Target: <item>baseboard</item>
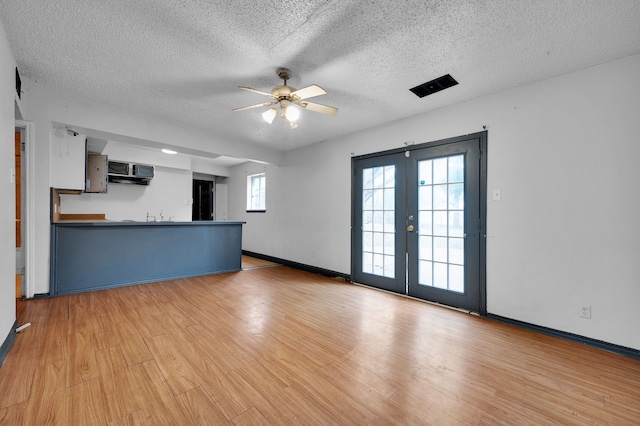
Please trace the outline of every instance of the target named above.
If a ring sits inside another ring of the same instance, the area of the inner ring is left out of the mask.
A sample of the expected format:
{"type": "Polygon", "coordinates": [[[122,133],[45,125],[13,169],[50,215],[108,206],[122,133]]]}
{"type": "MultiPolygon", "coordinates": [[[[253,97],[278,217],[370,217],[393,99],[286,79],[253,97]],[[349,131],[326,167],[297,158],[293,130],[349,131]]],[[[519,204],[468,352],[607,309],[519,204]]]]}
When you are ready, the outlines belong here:
{"type": "Polygon", "coordinates": [[[32,298],[35,299],[40,299],[53,297],[51,295],[51,293],[40,293],[38,294],[34,294],[32,298]]]}
{"type": "Polygon", "coordinates": [[[0,347],[0,367],[3,365],[4,361],[7,356],[9,351],[13,345],[15,339],[16,333],[15,331],[18,326],[18,323],[16,319],[8,335],[0,347]]]}
{"type": "Polygon", "coordinates": [[[640,350],[638,350],[591,338],[541,326],[516,320],[492,314],[487,314],[487,318],[512,325],[544,334],[575,342],[629,357],[636,359],[640,359],[640,350]]]}
{"type": "Polygon", "coordinates": [[[253,257],[276,263],[296,269],[332,278],[340,278],[350,283],[351,279],[350,274],[346,274],[317,267],[271,256],[244,250],[242,250],[242,254],[253,257]]]}

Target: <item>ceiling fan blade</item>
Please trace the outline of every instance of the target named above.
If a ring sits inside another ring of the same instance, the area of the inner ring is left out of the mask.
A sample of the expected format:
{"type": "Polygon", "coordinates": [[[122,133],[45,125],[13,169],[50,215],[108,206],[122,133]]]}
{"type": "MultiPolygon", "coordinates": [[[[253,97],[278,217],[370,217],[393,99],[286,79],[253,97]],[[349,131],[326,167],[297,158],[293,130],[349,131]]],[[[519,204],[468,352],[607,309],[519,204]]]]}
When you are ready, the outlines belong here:
{"type": "Polygon", "coordinates": [[[303,101],[297,103],[300,107],[309,110],[329,115],[334,115],[338,112],[338,108],[333,107],[320,104],[303,101]]]}
{"type": "Polygon", "coordinates": [[[320,87],[316,85],[312,85],[295,91],[289,95],[295,100],[300,100],[309,98],[326,94],[326,91],[320,87]]]}
{"type": "Polygon", "coordinates": [[[277,101],[273,101],[275,102],[266,102],[264,103],[247,106],[233,109],[232,111],[235,112],[261,107],[265,106],[269,106],[277,103],[277,101]]]}
{"type": "Polygon", "coordinates": [[[239,86],[238,85],[239,89],[240,89],[263,95],[275,98],[271,93],[269,93],[255,89],[249,87],[239,86]]]}

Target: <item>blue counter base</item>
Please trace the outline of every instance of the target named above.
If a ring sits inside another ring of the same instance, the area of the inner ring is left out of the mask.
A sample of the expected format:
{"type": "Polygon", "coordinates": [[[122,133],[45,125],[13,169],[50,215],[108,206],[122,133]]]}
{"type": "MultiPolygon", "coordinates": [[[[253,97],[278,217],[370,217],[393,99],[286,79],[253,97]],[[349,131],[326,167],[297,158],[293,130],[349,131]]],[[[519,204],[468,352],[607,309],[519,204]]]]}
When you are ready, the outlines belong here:
{"type": "Polygon", "coordinates": [[[186,223],[163,223],[162,225],[119,223],[97,224],[90,223],[56,224],[52,225],[51,295],[69,294],[130,285],[241,270],[242,222],[203,222],[198,224],[186,223]]]}

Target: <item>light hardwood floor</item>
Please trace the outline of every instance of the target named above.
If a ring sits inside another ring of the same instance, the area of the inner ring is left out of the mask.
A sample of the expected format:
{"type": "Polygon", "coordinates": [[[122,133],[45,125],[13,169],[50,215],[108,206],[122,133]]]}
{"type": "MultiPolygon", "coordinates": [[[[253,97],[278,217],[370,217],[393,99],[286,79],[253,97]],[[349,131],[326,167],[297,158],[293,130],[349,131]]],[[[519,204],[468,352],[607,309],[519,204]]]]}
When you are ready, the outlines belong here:
{"type": "Polygon", "coordinates": [[[19,306],[19,323],[33,323],[19,335],[0,371],[0,423],[14,425],[228,424],[247,425],[275,425],[420,424],[449,425],[640,424],[640,361],[433,305],[279,266],[23,302],[19,306]]]}
{"type": "Polygon", "coordinates": [[[253,257],[245,255],[242,255],[241,266],[243,270],[267,267],[277,266],[278,264],[273,262],[253,257]]]}

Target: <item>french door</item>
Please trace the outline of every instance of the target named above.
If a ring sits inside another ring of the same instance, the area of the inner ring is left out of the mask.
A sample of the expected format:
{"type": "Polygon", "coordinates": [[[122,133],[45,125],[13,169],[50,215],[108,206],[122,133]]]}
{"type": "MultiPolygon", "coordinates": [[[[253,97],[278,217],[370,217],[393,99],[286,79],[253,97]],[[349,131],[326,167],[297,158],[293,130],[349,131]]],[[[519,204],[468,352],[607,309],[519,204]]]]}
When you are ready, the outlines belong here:
{"type": "Polygon", "coordinates": [[[484,282],[485,213],[486,209],[486,132],[412,147],[408,149],[355,158],[353,162],[354,177],[352,267],[352,279],[356,282],[484,314],[486,310],[484,282]]]}

